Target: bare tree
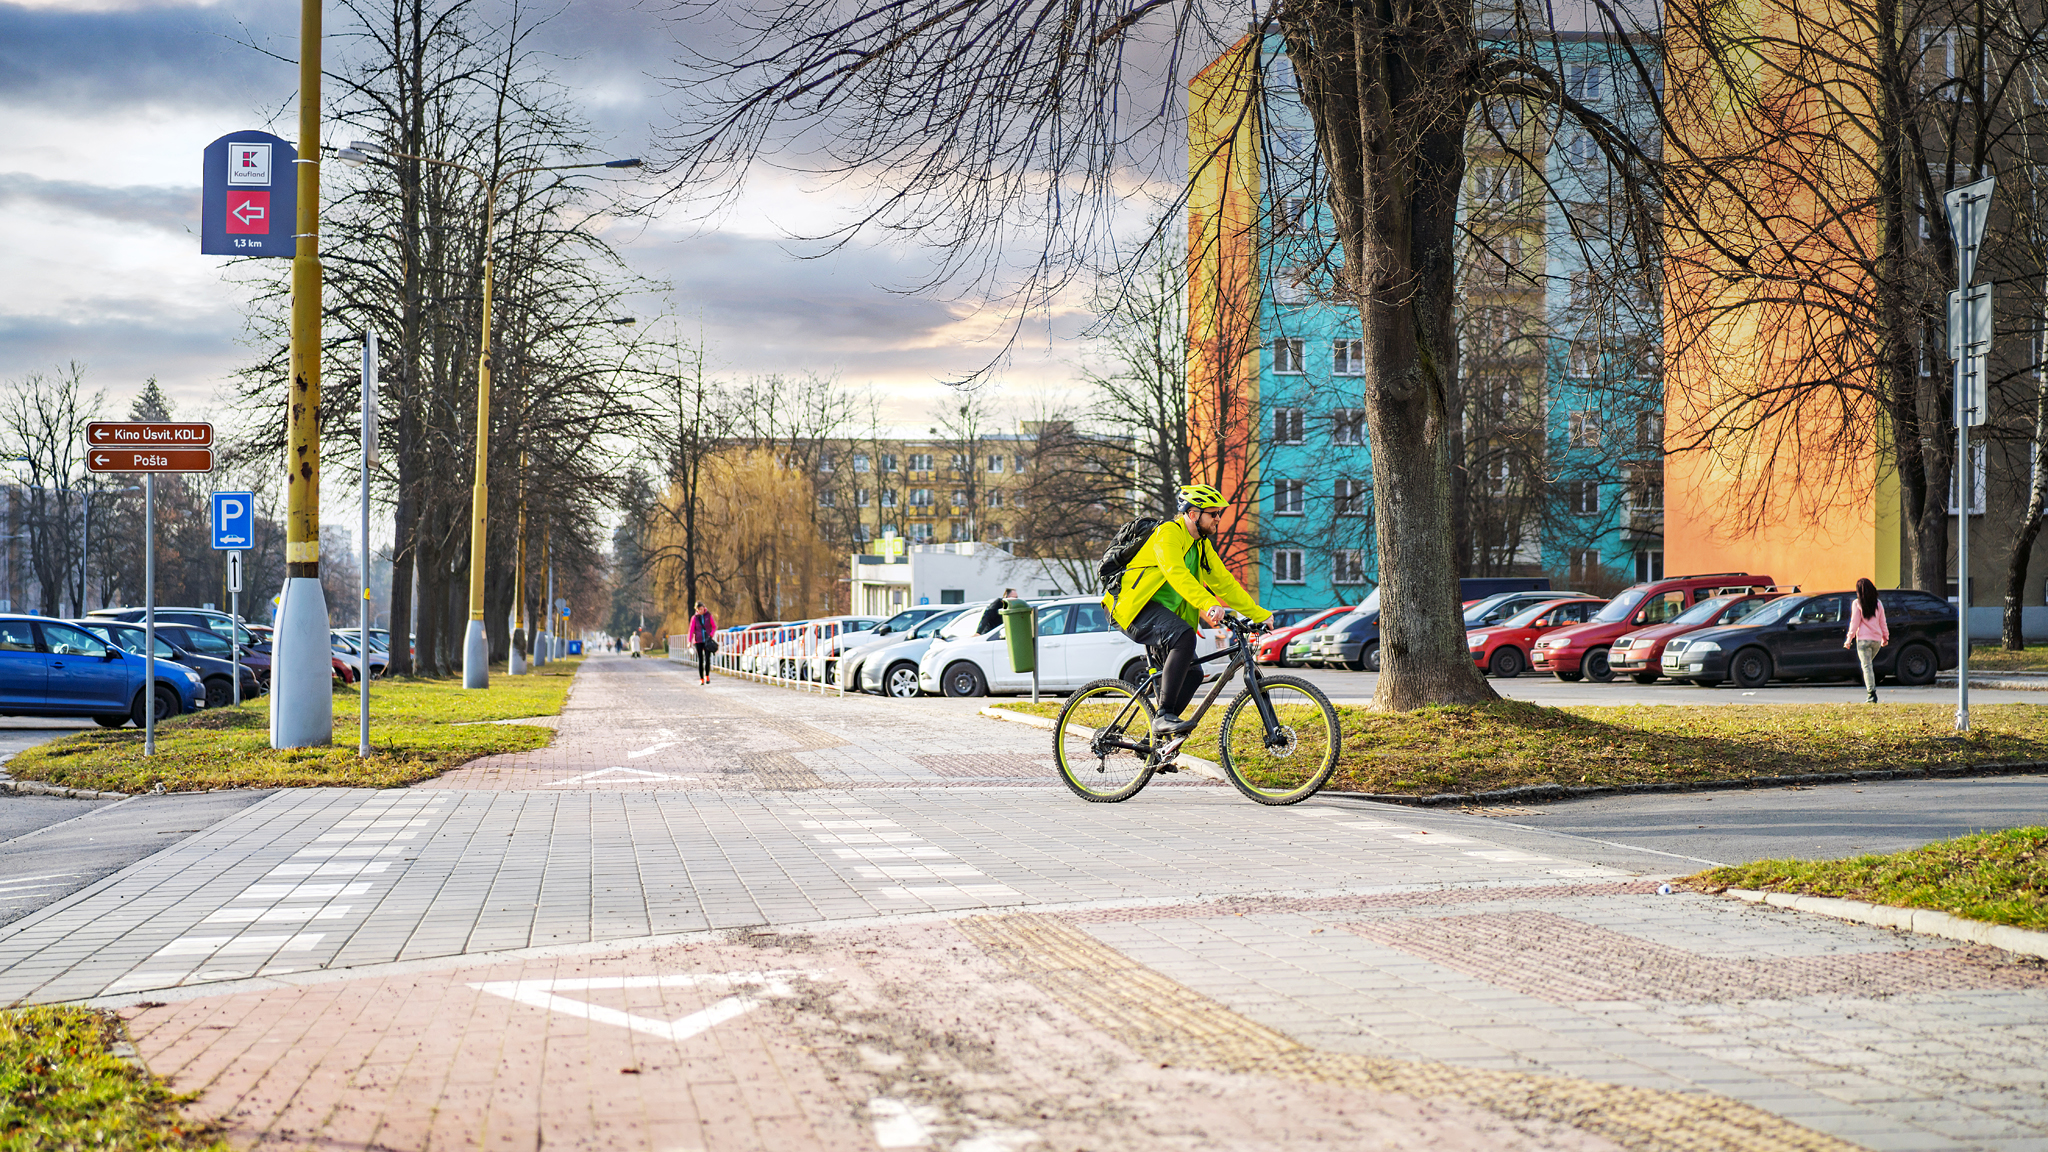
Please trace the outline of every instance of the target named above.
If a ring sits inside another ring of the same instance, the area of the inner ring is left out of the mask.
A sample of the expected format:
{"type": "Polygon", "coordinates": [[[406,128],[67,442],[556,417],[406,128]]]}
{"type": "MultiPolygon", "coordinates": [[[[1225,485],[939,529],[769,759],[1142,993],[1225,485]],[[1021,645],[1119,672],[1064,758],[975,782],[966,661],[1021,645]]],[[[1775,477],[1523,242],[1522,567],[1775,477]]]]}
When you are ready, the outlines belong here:
{"type": "Polygon", "coordinates": [[[81,564],[81,513],[85,499],[85,424],[96,418],[105,401],[104,392],[84,392],[84,368],[75,361],[51,374],[33,373],[0,387],[0,458],[11,459],[19,470],[24,495],[21,522],[27,533],[30,564],[40,589],[40,613],[58,617],[62,600],[69,594],[77,615],[84,612],[81,564]]]}

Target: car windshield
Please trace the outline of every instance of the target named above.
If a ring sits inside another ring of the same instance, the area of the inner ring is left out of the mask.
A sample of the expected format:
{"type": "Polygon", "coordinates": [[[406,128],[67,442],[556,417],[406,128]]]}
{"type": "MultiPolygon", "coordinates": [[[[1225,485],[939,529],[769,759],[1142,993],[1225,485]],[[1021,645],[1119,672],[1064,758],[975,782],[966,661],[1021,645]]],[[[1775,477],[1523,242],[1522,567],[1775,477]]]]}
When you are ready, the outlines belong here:
{"type": "Polygon", "coordinates": [[[936,633],[937,638],[943,640],[953,640],[979,635],[978,623],[984,610],[979,607],[964,610],[954,617],[936,633]]]}
{"type": "Polygon", "coordinates": [[[891,617],[874,628],[877,634],[893,634],[910,630],[924,618],[915,610],[909,610],[891,617]]]}
{"type": "Polygon", "coordinates": [[[1783,620],[1801,605],[1811,598],[1806,596],[1787,596],[1769,602],[1762,608],[1756,611],[1743,620],[1744,624],[1764,625],[1777,623],[1783,620]]]}
{"type": "Polygon", "coordinates": [[[1709,623],[1721,609],[1741,598],[1737,597],[1719,597],[1700,602],[1672,619],[1669,623],[1677,625],[1691,625],[1709,623]]]}
{"type": "Polygon", "coordinates": [[[194,628],[182,629],[172,633],[172,638],[188,649],[205,655],[229,658],[232,654],[228,640],[207,630],[194,628]]]}
{"type": "MultiPolygon", "coordinates": [[[[142,629],[115,629],[109,628],[108,637],[110,642],[131,652],[138,654],[143,653],[147,633],[142,629]]],[[[161,659],[173,658],[176,653],[164,637],[160,636],[156,638],[156,656],[161,659]]]]}
{"type": "Polygon", "coordinates": [[[1612,623],[1626,620],[1630,618],[1640,603],[1649,595],[1652,585],[1639,585],[1622,592],[1607,604],[1591,621],[1598,623],[1612,623]]]}
{"type": "Polygon", "coordinates": [[[946,625],[961,615],[961,611],[936,613],[919,624],[911,634],[911,638],[916,639],[930,638],[946,625]]]}

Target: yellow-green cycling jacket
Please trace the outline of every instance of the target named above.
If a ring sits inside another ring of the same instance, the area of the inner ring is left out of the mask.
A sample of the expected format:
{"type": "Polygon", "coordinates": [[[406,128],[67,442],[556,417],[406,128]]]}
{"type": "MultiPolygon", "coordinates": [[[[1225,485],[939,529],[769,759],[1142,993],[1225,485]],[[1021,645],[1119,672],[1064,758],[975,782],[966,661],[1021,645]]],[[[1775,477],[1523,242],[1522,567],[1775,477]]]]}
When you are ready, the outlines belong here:
{"type": "Polygon", "coordinates": [[[1198,540],[1178,517],[1161,522],[1124,572],[1117,593],[1103,597],[1117,627],[1126,629],[1149,602],[1157,600],[1195,627],[1200,627],[1200,613],[1218,602],[1257,622],[1268,619],[1272,613],[1255,603],[1226,568],[1209,540],[1198,540]]]}

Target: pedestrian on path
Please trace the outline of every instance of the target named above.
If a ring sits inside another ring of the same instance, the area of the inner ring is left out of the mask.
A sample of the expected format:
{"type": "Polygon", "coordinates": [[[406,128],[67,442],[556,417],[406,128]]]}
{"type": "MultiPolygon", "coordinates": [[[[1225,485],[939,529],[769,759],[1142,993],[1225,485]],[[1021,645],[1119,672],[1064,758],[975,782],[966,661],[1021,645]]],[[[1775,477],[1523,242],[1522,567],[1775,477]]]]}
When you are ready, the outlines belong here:
{"type": "Polygon", "coordinates": [[[1877,654],[1889,641],[1889,632],[1883,606],[1872,581],[1866,578],[1859,578],[1856,584],[1856,595],[1852,602],[1844,648],[1854,647],[1867,691],[1867,703],[1878,703],[1874,662],[1877,654]]]}
{"type": "Polygon", "coordinates": [[[715,637],[718,626],[714,616],[706,604],[699,601],[690,620],[688,631],[688,641],[694,646],[697,656],[700,675],[700,684],[708,685],[711,665],[711,659],[717,648],[715,637]]]}

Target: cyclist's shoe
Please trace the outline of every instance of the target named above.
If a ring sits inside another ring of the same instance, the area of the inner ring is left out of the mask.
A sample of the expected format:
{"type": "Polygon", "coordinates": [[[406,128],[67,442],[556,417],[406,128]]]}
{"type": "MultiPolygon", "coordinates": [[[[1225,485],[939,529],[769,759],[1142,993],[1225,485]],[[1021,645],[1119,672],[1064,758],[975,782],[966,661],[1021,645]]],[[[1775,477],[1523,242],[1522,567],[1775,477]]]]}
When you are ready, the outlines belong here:
{"type": "Polygon", "coordinates": [[[1197,724],[1196,720],[1183,720],[1174,714],[1162,712],[1156,716],[1153,722],[1152,729],[1155,736],[1166,737],[1181,736],[1193,731],[1197,724]]]}

